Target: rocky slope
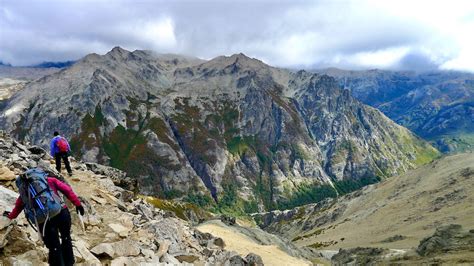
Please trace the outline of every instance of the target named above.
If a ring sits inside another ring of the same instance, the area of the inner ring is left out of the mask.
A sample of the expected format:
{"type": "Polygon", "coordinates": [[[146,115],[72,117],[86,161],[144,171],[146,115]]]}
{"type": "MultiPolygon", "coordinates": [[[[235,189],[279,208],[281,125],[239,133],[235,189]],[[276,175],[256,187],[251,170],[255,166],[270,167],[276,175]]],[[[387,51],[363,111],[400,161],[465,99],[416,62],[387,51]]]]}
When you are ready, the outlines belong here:
{"type": "Polygon", "coordinates": [[[451,156],[437,160],[425,166],[345,196],[287,211],[275,211],[263,214],[256,214],[255,218],[264,229],[292,240],[298,246],[311,247],[326,254],[334,254],[336,248],[348,249],[346,255],[342,254],[337,260],[342,261],[360,256],[361,258],[374,257],[378,260],[385,258],[415,263],[427,262],[450,263],[473,263],[474,238],[472,234],[474,227],[474,184],[472,180],[474,176],[474,154],[468,153],[451,156]],[[367,247],[370,249],[356,249],[359,247],[367,247]]]}
{"type": "MultiPolygon", "coordinates": [[[[115,185],[117,184],[128,187],[132,183],[124,183],[121,171],[98,165],[89,165],[73,161],[74,177],[65,179],[79,196],[86,210],[84,218],[85,231],[81,230],[76,213],[72,213],[73,223],[72,236],[77,265],[263,265],[276,265],[261,258],[259,250],[243,253],[227,245],[223,239],[212,235],[203,230],[196,229],[188,222],[178,217],[180,213],[154,207],[142,199],[134,197],[132,192],[115,185]]],[[[60,178],[65,178],[51,168],[50,157],[38,146],[26,146],[1,134],[0,139],[0,211],[11,210],[18,195],[13,184],[16,174],[28,167],[40,166],[60,178]]],[[[0,265],[46,265],[47,251],[39,241],[37,235],[25,220],[24,215],[20,215],[13,223],[5,217],[0,217],[0,265]]],[[[274,251],[281,255],[285,260],[306,263],[303,259],[295,257],[296,247],[291,254],[274,246],[274,251]]],[[[247,244],[264,247],[255,240],[250,239],[247,244]]],[[[271,239],[270,235],[262,231],[259,235],[267,239],[271,239]]],[[[232,225],[224,229],[232,233],[232,225]]]]}
{"type": "Polygon", "coordinates": [[[45,146],[54,128],[70,138],[74,153],[86,161],[98,162],[120,168],[138,180],[138,187],[142,193],[171,197],[189,196],[202,202],[208,202],[211,197],[232,207],[253,211],[278,207],[280,202],[289,202],[296,191],[321,184],[330,184],[342,180],[375,180],[403,172],[417,165],[425,163],[438,155],[436,150],[404,128],[394,123],[378,111],[355,100],[347,90],[341,90],[333,78],[301,71],[296,73],[274,68],[240,54],[229,57],[218,57],[209,61],[173,55],[159,55],[146,51],[130,52],[117,47],[105,55],[90,54],[67,69],[30,83],[7,102],[0,119],[2,127],[19,139],[45,146]]]}
{"type": "Polygon", "coordinates": [[[474,74],[455,72],[431,72],[418,74],[413,72],[396,72],[376,70],[364,71],[347,71],[336,69],[328,69],[317,72],[330,75],[336,78],[342,87],[350,90],[355,97],[363,102],[379,109],[396,122],[410,129],[423,138],[431,140],[444,152],[473,150],[474,144],[474,74]]]}

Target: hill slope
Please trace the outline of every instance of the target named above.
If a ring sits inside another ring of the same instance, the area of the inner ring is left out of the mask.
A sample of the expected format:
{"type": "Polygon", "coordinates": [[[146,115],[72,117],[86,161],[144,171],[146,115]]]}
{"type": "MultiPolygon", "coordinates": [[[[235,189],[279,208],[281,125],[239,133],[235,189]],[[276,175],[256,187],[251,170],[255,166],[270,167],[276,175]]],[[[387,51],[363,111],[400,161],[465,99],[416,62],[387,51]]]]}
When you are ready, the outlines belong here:
{"type": "Polygon", "coordinates": [[[421,240],[433,234],[435,230],[450,224],[458,224],[468,231],[474,228],[474,184],[472,180],[474,176],[474,154],[470,153],[450,156],[437,160],[432,163],[401,175],[337,199],[314,205],[309,205],[293,210],[282,212],[274,212],[255,216],[265,230],[282,235],[293,240],[297,246],[311,246],[320,249],[353,248],[358,247],[379,247],[397,249],[410,249],[417,248],[421,240]]]}
{"type": "Polygon", "coordinates": [[[272,67],[242,54],[218,57],[209,61],[174,55],[158,55],[148,51],[127,51],[117,47],[105,55],[90,54],[67,69],[30,83],[8,101],[0,119],[0,126],[18,138],[46,146],[52,129],[56,129],[70,138],[75,155],[87,161],[95,161],[117,167],[137,179],[141,193],[170,197],[190,196],[198,202],[211,203],[211,197],[228,207],[236,207],[249,212],[277,207],[283,203],[291,205],[293,193],[326,183],[331,190],[334,182],[345,180],[375,180],[396,174],[433,159],[439,152],[404,128],[394,123],[378,111],[355,100],[347,90],[340,89],[333,78],[301,71],[296,73],[272,67]]]}

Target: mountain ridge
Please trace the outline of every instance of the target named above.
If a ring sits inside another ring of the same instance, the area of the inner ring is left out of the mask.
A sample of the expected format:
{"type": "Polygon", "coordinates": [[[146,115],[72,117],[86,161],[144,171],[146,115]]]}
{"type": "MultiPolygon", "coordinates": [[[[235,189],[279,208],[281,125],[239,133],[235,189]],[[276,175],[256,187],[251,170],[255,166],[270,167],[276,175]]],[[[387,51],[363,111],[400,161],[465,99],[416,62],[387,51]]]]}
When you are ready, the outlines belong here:
{"type": "MultiPolygon", "coordinates": [[[[338,180],[355,180],[365,177],[376,176],[384,178],[426,162],[437,156],[437,151],[407,130],[395,124],[378,111],[363,105],[351,97],[349,91],[340,89],[333,78],[303,71],[293,72],[268,66],[259,60],[249,58],[242,54],[205,61],[191,58],[171,58],[155,56],[145,51],[130,52],[120,48],[115,48],[105,55],[88,55],[69,68],[28,84],[26,88],[9,99],[0,119],[4,128],[18,138],[44,145],[52,127],[70,137],[75,154],[85,160],[106,163],[126,171],[137,179],[142,193],[169,196],[183,196],[182,191],[192,191],[198,195],[209,195],[221,202],[227,193],[235,196],[230,205],[236,205],[236,198],[251,203],[252,208],[273,208],[278,201],[288,200],[294,192],[308,186],[330,184],[338,180]]],[[[238,200],[241,208],[249,207],[238,200]]]]}
{"type": "Polygon", "coordinates": [[[466,72],[446,71],[415,72],[374,70],[368,71],[350,71],[335,69],[326,69],[315,72],[328,74],[335,77],[341,86],[351,91],[355,97],[365,103],[377,108],[396,122],[408,128],[420,136],[430,141],[444,152],[462,152],[474,149],[474,107],[474,74],[466,72]]]}

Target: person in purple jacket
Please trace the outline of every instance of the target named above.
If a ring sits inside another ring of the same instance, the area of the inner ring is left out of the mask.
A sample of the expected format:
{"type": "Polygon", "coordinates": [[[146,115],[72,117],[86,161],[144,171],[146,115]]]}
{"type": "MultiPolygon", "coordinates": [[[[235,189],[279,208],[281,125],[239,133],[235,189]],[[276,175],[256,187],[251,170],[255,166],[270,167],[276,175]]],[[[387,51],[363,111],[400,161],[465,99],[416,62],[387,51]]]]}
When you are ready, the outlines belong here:
{"type": "Polygon", "coordinates": [[[64,161],[65,167],[70,177],[71,175],[72,177],[72,171],[68,158],[71,150],[68,142],[64,137],[60,136],[58,132],[56,131],[55,130],[53,139],[51,140],[50,147],[50,152],[51,156],[55,158],[56,165],[56,169],[60,174],[61,170],[61,159],[64,161]]]}

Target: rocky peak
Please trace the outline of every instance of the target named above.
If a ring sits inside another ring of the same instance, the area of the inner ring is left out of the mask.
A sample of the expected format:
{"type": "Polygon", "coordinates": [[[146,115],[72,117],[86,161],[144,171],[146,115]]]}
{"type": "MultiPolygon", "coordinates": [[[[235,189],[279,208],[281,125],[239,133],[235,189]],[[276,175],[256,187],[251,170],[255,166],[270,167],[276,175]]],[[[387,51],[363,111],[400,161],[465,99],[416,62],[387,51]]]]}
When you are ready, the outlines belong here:
{"type": "Polygon", "coordinates": [[[122,60],[126,58],[131,52],[122,48],[118,46],[116,46],[110,51],[105,55],[112,58],[113,58],[117,60],[122,60]]]}

